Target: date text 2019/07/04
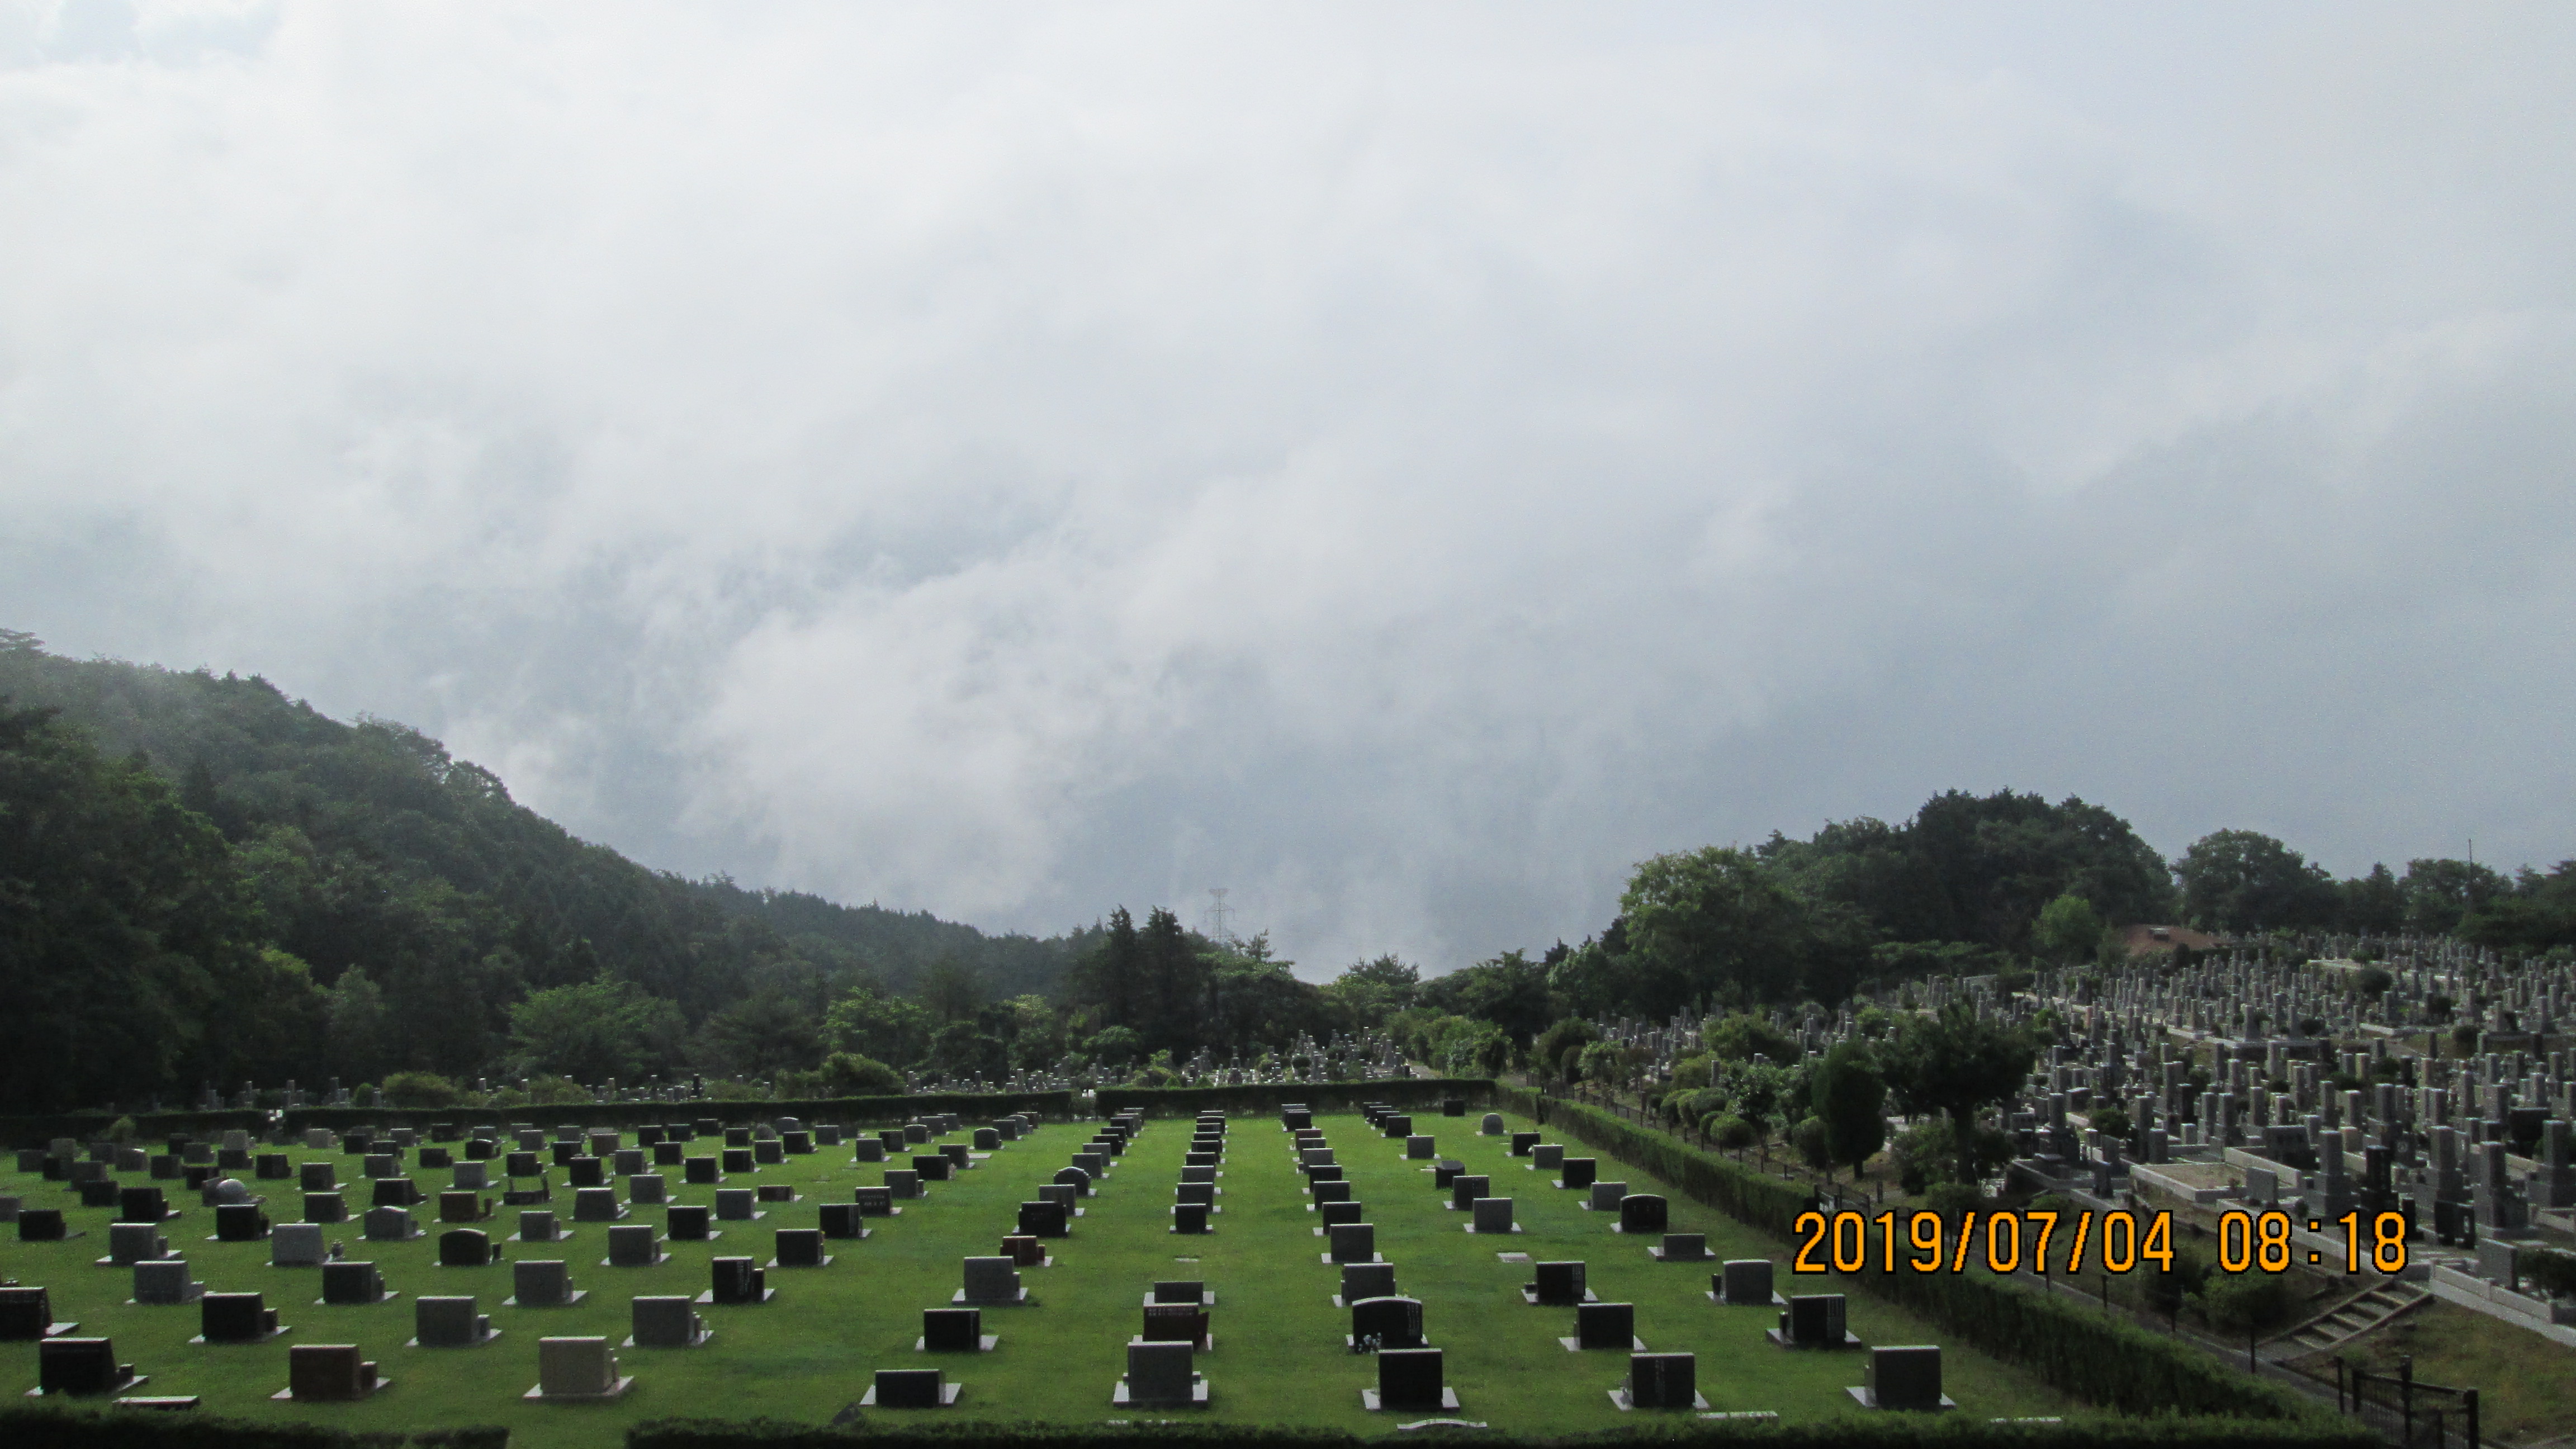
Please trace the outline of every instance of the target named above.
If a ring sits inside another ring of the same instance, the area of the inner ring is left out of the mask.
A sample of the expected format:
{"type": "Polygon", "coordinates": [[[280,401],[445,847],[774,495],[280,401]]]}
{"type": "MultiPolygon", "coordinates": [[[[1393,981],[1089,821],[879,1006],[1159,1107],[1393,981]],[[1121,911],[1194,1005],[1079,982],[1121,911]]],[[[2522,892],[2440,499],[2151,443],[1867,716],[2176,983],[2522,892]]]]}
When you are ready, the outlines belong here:
{"type": "MultiPolygon", "coordinates": [[[[1966,1272],[1973,1263],[2000,1274],[2021,1271],[2082,1273],[2089,1260],[2106,1272],[2171,1271],[2174,1256],[2171,1212],[2009,1210],[1965,1213],[1955,1222],[1933,1211],[1890,1212],[1870,1216],[1856,1211],[1802,1213],[1792,1225],[1801,1242],[1791,1269],[1798,1274],[1881,1272],[1966,1272]]],[[[2349,1212],[2331,1222],[2311,1218],[2306,1226],[2314,1234],[2341,1229],[2341,1251],[2298,1244],[2290,1215],[2276,1210],[2254,1214],[2233,1210],[2220,1216],[2217,1236],[2218,1266],[2229,1272],[2287,1272],[2296,1264],[2357,1274],[2367,1270],[2394,1275],[2406,1268],[2408,1223],[2403,1214],[2349,1212]]]]}

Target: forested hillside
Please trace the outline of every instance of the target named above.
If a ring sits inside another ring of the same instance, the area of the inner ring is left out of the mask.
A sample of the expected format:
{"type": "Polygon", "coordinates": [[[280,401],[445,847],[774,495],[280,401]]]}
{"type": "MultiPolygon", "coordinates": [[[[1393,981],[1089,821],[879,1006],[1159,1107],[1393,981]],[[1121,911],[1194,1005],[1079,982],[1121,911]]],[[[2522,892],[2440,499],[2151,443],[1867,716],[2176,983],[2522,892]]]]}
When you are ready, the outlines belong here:
{"type": "MultiPolygon", "coordinates": [[[[2035,961],[2081,963],[2123,952],[2120,926],[2180,921],[2235,935],[2282,931],[2447,933],[2521,952],[2576,947],[2576,862],[2510,877],[2466,861],[2420,859],[2339,882],[2279,840],[2239,829],[2210,833],[2168,863],[2107,808],[2013,792],[1937,794],[1905,823],[1831,822],[1807,839],[1672,852],[1638,863],[1611,919],[1578,945],[1516,950],[1433,977],[1391,955],[1354,964],[1324,986],[1297,979],[1263,940],[1209,941],[1159,905],[1051,939],[990,935],[930,917],[654,872],[514,804],[500,780],[411,728],[381,720],[333,721],[263,680],[51,656],[24,635],[0,634],[0,1110],[186,1097],[201,1083],[372,1082],[420,1072],[555,1088],[690,1072],[751,1077],[787,1094],[900,1089],[899,1069],[990,1079],[1017,1068],[1170,1081],[1196,1057],[1257,1059],[1309,1038],[1376,1029],[1444,1071],[1493,1072],[1538,1051],[1545,1067],[1585,1039],[1579,1017],[1696,1015],[1845,1000],[1861,988],[1944,972],[2020,974],[2035,961]]],[[[1349,1062],[1328,1046],[1308,1066],[1349,1062]]]]}
{"type": "Polygon", "coordinates": [[[551,989],[611,985],[638,1029],[604,1060],[632,1071],[772,1069],[777,1022],[814,1018],[851,990],[906,989],[941,962],[980,996],[1050,991],[1077,943],[991,936],[934,918],[684,879],[647,869],[512,802],[501,781],[411,728],[384,720],[333,721],[262,679],[55,657],[22,634],[0,634],[0,694],[11,711],[7,848],[24,857],[5,872],[29,898],[9,902],[13,951],[0,969],[12,1002],[48,1001],[50,1013],[11,1013],[10,1101],[35,1106],[193,1091],[200,1077],[369,1081],[405,1067],[465,1076],[529,1062],[518,1006],[551,989]],[[96,971],[156,958],[169,978],[109,987],[96,971]],[[71,889],[73,839],[104,890],[71,889]],[[178,1028],[213,1002],[235,1015],[221,1027],[178,1028]],[[184,879],[185,919],[168,916],[173,886],[156,876],[184,879]],[[148,1051],[107,1049],[123,1032],[160,1044],[148,1051]]]}

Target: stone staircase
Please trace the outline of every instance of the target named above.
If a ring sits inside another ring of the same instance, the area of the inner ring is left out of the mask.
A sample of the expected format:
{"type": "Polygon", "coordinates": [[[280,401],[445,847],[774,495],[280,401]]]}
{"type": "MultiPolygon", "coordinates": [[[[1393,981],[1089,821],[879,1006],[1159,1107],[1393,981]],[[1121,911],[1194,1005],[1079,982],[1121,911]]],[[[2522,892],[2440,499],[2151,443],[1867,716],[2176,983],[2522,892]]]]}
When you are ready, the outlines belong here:
{"type": "Polygon", "coordinates": [[[2418,1283],[2393,1279],[2381,1282],[2359,1296],[2279,1337],[2273,1342],[2300,1354],[2324,1351],[2377,1328],[2429,1300],[2434,1296],[2418,1283]]]}

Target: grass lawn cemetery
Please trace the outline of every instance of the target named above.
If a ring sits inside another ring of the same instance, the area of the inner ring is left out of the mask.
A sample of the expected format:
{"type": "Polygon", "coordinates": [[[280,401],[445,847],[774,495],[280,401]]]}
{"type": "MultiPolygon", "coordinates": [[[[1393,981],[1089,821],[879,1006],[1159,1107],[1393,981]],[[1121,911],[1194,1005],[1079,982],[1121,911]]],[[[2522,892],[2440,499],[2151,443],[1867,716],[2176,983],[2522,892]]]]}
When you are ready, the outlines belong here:
{"type": "Polygon", "coordinates": [[[1640,1415],[1809,1424],[1913,1408],[1986,1420],[2086,1415],[2085,1406],[1874,1298],[1799,1291],[1777,1242],[1519,1118],[1458,1101],[1427,1110],[1074,1120],[924,1118],[890,1130],[781,1120],[728,1127],[710,1120],[618,1131],[463,1120],[434,1131],[171,1142],[145,1150],[63,1142],[20,1154],[4,1187],[17,1219],[0,1240],[12,1340],[0,1352],[24,1388],[80,1402],[194,1400],[211,1414],[385,1431],[500,1424],[523,1446],[611,1443],[632,1423],[675,1416],[861,1422],[1225,1420],[1392,1434],[1400,1423],[1456,1418],[1530,1436],[1616,1428],[1640,1415]]]}

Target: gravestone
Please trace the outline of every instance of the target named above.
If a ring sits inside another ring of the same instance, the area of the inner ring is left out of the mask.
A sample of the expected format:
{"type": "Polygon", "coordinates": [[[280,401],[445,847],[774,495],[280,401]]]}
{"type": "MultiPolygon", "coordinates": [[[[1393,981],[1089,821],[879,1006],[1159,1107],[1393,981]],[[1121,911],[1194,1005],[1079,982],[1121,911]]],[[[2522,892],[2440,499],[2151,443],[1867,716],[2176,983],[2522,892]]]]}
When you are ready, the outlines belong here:
{"type": "Polygon", "coordinates": [[[1061,1201],[1022,1202],[1018,1215],[1018,1229],[1021,1234],[1043,1238],[1061,1238],[1069,1235],[1069,1206],[1061,1201]]]}
{"type": "Polygon", "coordinates": [[[1113,1390],[1114,1406],[1153,1408],[1176,1408],[1207,1404],[1209,1391],[1203,1377],[1193,1370],[1193,1346],[1187,1342],[1144,1342],[1131,1342],[1127,1347],[1127,1371],[1113,1390]]]}
{"type": "Polygon", "coordinates": [[[1780,1302],[1774,1290],[1774,1265],[1770,1259],[1726,1260],[1720,1273],[1713,1275],[1712,1296],[1719,1303],[1730,1306],[1777,1306],[1780,1302]]]}
{"type": "Polygon", "coordinates": [[[711,1259],[711,1288],[699,1296],[699,1303],[735,1306],[753,1306],[766,1303],[775,1296],[775,1291],[766,1287],[766,1273],[749,1257],[722,1256],[711,1259]]]}
{"type": "Polygon", "coordinates": [[[998,1344],[998,1336],[983,1335],[981,1325],[981,1310],[973,1306],[923,1309],[923,1333],[916,1343],[916,1352],[975,1352],[990,1351],[998,1344]]]}
{"type": "Polygon", "coordinates": [[[1425,1346],[1422,1306],[1418,1300],[1399,1296],[1359,1298],[1349,1304],[1350,1331],[1345,1344],[1355,1349],[1376,1348],[1409,1348],[1425,1346]]]}
{"type": "Polygon", "coordinates": [[[1661,1245],[1648,1248],[1651,1255],[1665,1262],[1697,1262],[1707,1260],[1710,1256],[1703,1234],[1666,1232],[1663,1236],[1661,1245]]]}
{"type": "Polygon", "coordinates": [[[1789,1296],[1787,1310],[1780,1314],[1778,1327],[1768,1332],[1768,1337],[1779,1346],[1798,1349],[1836,1349],[1861,1347],[1860,1340],[1845,1328],[1845,1296],[1838,1294],[1789,1296]]]}
{"type": "Polygon", "coordinates": [[[720,1221],[746,1222],[758,1220],[766,1216],[757,1208],[757,1194],[750,1188],[719,1188],[715,1194],[715,1216],[720,1221]]]}
{"type": "Polygon", "coordinates": [[[568,1263],[562,1260],[519,1260],[513,1264],[513,1295],[503,1306],[528,1308],[563,1307],[576,1303],[587,1296],[586,1291],[575,1288],[568,1272],[568,1263]]]}
{"type": "Polygon", "coordinates": [[[712,1336],[712,1330],[701,1316],[695,1313],[692,1300],[683,1295],[647,1295],[631,1299],[631,1335],[624,1346],[634,1348],[685,1349],[704,1345],[712,1336]]]}
{"type": "Polygon", "coordinates": [[[1458,1396],[1443,1384],[1443,1351],[1434,1347],[1383,1351],[1377,1355],[1378,1385],[1375,1390],[1362,1390],[1363,1407],[1372,1412],[1388,1410],[1415,1411],[1461,1408],[1458,1396]]]}
{"type": "Polygon", "coordinates": [[[1625,1181],[1596,1181],[1590,1185],[1590,1191],[1584,1205],[1588,1210],[1616,1212],[1622,1199],[1627,1195],[1625,1181]]]}
{"type": "Polygon", "coordinates": [[[1505,1132],[1505,1122],[1500,1114],[1488,1113],[1481,1119],[1480,1130],[1481,1135],[1498,1136],[1505,1132]]]}
{"type": "Polygon", "coordinates": [[[383,1302],[394,1295],[386,1289],[376,1265],[366,1261],[343,1261],[324,1264],[322,1272],[322,1304],[336,1306],[361,1306],[383,1302]]]}
{"type": "Polygon", "coordinates": [[[1332,1264],[1375,1261],[1374,1226],[1368,1223],[1335,1224],[1326,1230],[1330,1248],[1324,1259],[1332,1264]]]}
{"type": "Polygon", "coordinates": [[[1394,1264],[1374,1262],[1352,1263],[1340,1266],[1341,1291],[1335,1298],[1335,1306],[1344,1306],[1361,1298],[1397,1295],[1397,1288],[1394,1264]]]}
{"type": "Polygon", "coordinates": [[[362,1235],[368,1241],[405,1242],[421,1236],[422,1232],[407,1209],[395,1207],[377,1207],[369,1210],[362,1218],[362,1235]]]}
{"type": "Polygon", "coordinates": [[[491,1327],[489,1317],[476,1312],[476,1299],[471,1296],[424,1296],[415,1301],[415,1336],[409,1346],[429,1348],[457,1348],[478,1346],[500,1335],[491,1327]]]}
{"type": "Polygon", "coordinates": [[[47,1397],[101,1395],[139,1386],[147,1377],[135,1373],[133,1365],[117,1363],[111,1339],[62,1337],[44,1340],[39,1344],[37,1394],[47,1397]]]}
{"type": "Polygon", "coordinates": [[[1864,1385],[1849,1390],[1856,1399],[1873,1410],[1935,1411],[1957,1407],[1942,1391],[1941,1351],[1937,1345],[1881,1346],[1871,1351],[1864,1385]]]}
{"type": "Polygon", "coordinates": [[[1589,1302],[1577,1304],[1577,1322],[1575,1336],[1560,1339],[1560,1343],[1569,1350],[1580,1351],[1602,1350],[1643,1351],[1646,1346],[1634,1334],[1634,1304],[1589,1302]]]}
{"type": "Polygon", "coordinates": [[[1014,1304],[1024,1301],[1027,1295],[1015,1266],[1008,1257],[966,1257],[963,1262],[963,1285],[953,1297],[952,1302],[979,1304],[1014,1304]]]}
{"type": "Polygon", "coordinates": [[[1450,1185],[1451,1196],[1449,1205],[1452,1210],[1464,1212],[1472,1211],[1472,1205],[1478,1199],[1490,1195],[1490,1177],[1482,1174],[1460,1174],[1452,1179],[1450,1185]]]}
{"type": "Polygon", "coordinates": [[[292,1330],[290,1325],[280,1325],[277,1312],[265,1307],[262,1293],[206,1293],[198,1299],[201,1311],[201,1332],[192,1342],[206,1344],[243,1344],[260,1342],[292,1330]]]}
{"type": "Polygon", "coordinates": [[[823,1235],[819,1229],[780,1228],[775,1233],[775,1256],[770,1266],[782,1268],[819,1268],[828,1266],[833,1259],[822,1251],[823,1235]]]}
{"type": "Polygon", "coordinates": [[[0,1342],[36,1342],[69,1334],[77,1328],[77,1322],[57,1322],[53,1317],[49,1289],[40,1285],[0,1286],[0,1342]]]}
{"type": "Polygon", "coordinates": [[[1620,1219],[1617,1230],[1624,1234],[1661,1234],[1667,1226],[1667,1204],[1663,1196],[1652,1194],[1628,1194],[1621,1199],[1618,1208],[1620,1219]]]}
{"type": "Polygon", "coordinates": [[[116,1222],[109,1226],[110,1255],[99,1261],[101,1265],[128,1266],[138,1263],[172,1256],[166,1239],[154,1224],[138,1222],[116,1222]]]}
{"type": "Polygon", "coordinates": [[[662,1251],[655,1229],[650,1224],[616,1224],[607,1229],[609,1253],[601,1266],[616,1267],[651,1267],[667,1260],[668,1255],[662,1251]]]}
{"type": "Polygon", "coordinates": [[[317,1266],[324,1260],[325,1242],[321,1225],[309,1223],[280,1224],[274,1228],[270,1237],[273,1265],[283,1267],[317,1266]]]}
{"type": "Polygon", "coordinates": [[[1574,1306],[1590,1300],[1592,1296],[1586,1285],[1586,1264],[1580,1261],[1546,1261],[1534,1265],[1535,1281],[1523,1286],[1524,1301],[1541,1306],[1574,1306]]]}
{"type": "Polygon", "coordinates": [[[1479,1197],[1471,1203],[1472,1219],[1467,1230],[1477,1234],[1511,1234],[1519,1231],[1513,1217],[1514,1200],[1507,1197],[1479,1197]]]}
{"type": "Polygon", "coordinates": [[[140,1306],[174,1306],[196,1301],[204,1294],[204,1284],[192,1279],[190,1267],[184,1259],[168,1258],[155,1261],[137,1263],[133,1269],[133,1303],[140,1306]]]}
{"type": "Polygon", "coordinates": [[[539,1384],[524,1397],[536,1399],[599,1400],[619,1397],[633,1384],[632,1376],[622,1376],[606,1337],[595,1336],[542,1337],[539,1341],[539,1384]]]}
{"type": "Polygon", "coordinates": [[[862,1406],[884,1409],[932,1409],[954,1406],[962,1386],[944,1382],[940,1370],[897,1370],[881,1369],[875,1371],[871,1387],[861,1401],[862,1406]]]}
{"type": "Polygon", "coordinates": [[[498,1261],[499,1246],[490,1242],[487,1234],[477,1229],[460,1228],[441,1233],[439,1240],[439,1264],[443,1267],[482,1267],[498,1261]]]}

